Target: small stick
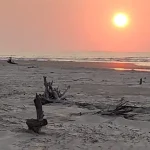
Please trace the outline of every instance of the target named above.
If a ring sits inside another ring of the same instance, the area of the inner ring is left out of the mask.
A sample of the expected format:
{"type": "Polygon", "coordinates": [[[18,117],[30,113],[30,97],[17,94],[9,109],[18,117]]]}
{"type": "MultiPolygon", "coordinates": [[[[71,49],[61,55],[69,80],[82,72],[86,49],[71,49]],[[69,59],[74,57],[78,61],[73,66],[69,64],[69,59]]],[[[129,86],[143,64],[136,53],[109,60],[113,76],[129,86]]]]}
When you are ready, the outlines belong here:
{"type": "Polygon", "coordinates": [[[140,82],[139,84],[142,85],[143,81],[141,77],[140,82]]]}
{"type": "Polygon", "coordinates": [[[62,93],[60,97],[62,98],[65,94],[70,88],[70,84],[63,93],[62,93]]]}

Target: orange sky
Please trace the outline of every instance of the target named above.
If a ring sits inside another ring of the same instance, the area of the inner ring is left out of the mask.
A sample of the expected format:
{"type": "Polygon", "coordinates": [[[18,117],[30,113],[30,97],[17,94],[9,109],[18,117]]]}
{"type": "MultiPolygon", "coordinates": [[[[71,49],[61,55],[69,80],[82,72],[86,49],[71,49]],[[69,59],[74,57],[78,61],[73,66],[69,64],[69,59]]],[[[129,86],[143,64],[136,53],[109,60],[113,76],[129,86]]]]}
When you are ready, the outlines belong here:
{"type": "Polygon", "coordinates": [[[126,51],[150,51],[150,5],[150,0],[82,0],[0,0],[0,54],[10,54],[30,52],[31,53],[41,53],[45,52],[48,53],[57,51],[70,50],[68,51],[79,50],[77,51],[84,50],[115,51],[125,52],[126,51]],[[111,21],[113,14],[119,11],[122,11],[127,13],[130,17],[130,23],[128,27],[123,29],[119,29],[114,26],[111,21]]]}

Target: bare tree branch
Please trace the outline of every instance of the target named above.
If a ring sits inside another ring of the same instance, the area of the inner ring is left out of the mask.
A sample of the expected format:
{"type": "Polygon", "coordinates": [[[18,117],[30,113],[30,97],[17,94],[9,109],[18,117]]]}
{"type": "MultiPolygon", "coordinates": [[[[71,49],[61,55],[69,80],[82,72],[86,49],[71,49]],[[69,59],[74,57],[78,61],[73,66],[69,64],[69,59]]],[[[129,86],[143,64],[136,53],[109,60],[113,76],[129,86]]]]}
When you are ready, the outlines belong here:
{"type": "Polygon", "coordinates": [[[56,88],[53,87],[53,81],[49,82],[47,82],[47,80],[46,76],[43,76],[44,82],[44,84],[45,90],[43,95],[40,95],[39,99],[40,99],[43,105],[47,103],[56,103],[62,101],[60,100],[64,100],[66,92],[67,92],[70,87],[71,86],[66,87],[68,88],[66,89],[65,90],[61,95],[61,91],[59,90],[59,86],[56,88]]]}

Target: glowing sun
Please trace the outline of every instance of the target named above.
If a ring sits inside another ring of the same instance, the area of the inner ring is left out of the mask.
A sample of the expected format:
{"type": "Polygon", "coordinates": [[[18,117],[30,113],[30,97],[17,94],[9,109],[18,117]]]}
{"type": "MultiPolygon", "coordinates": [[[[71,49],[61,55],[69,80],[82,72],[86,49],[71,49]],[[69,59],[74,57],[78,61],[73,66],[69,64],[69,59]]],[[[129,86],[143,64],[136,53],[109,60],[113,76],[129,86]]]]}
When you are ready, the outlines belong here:
{"type": "Polygon", "coordinates": [[[128,16],[126,14],[122,13],[118,13],[113,17],[113,21],[114,25],[121,28],[122,26],[122,28],[127,26],[129,21],[128,16]]]}

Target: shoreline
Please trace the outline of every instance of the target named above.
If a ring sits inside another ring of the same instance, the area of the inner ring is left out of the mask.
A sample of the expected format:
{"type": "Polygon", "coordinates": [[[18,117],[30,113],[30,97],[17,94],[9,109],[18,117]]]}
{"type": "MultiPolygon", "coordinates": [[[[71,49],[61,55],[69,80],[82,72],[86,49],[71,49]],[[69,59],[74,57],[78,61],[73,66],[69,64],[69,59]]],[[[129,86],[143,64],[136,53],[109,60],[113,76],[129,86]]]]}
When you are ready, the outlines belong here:
{"type": "MultiPolygon", "coordinates": [[[[92,62],[84,61],[86,62],[72,61],[55,61],[51,60],[47,61],[29,60],[13,60],[18,63],[19,67],[21,65],[35,66],[44,66],[42,65],[49,67],[65,67],[66,68],[70,67],[77,68],[81,67],[80,68],[103,69],[107,69],[119,71],[139,71],[150,72],[150,66],[146,66],[138,65],[134,63],[126,62],[92,62]]],[[[4,66],[4,64],[8,62],[5,60],[0,60],[0,64],[1,62],[4,66]]]]}

